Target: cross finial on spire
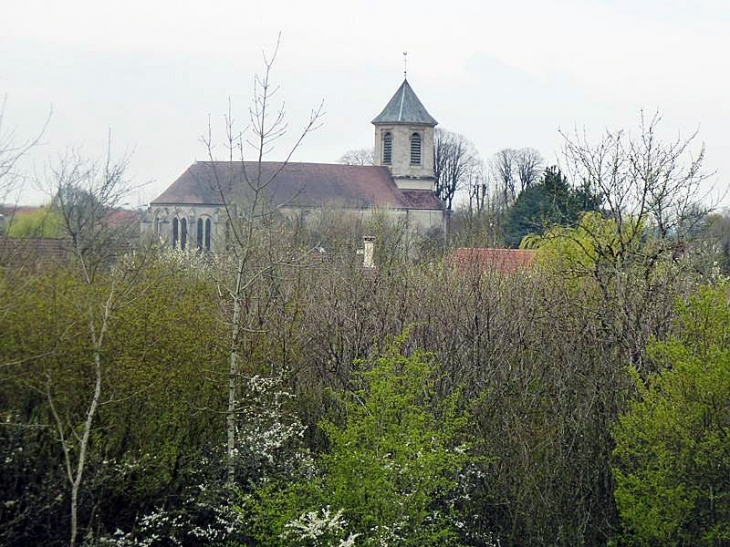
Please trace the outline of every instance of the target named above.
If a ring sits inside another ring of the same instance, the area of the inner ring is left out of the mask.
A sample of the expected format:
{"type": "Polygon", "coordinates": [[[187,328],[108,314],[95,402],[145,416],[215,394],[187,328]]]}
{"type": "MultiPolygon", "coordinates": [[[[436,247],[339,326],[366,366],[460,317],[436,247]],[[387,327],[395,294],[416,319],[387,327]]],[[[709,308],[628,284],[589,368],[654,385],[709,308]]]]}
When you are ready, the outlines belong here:
{"type": "Polygon", "coordinates": [[[407,51],[404,51],[403,53],[404,71],[404,80],[407,76],[407,51]]]}

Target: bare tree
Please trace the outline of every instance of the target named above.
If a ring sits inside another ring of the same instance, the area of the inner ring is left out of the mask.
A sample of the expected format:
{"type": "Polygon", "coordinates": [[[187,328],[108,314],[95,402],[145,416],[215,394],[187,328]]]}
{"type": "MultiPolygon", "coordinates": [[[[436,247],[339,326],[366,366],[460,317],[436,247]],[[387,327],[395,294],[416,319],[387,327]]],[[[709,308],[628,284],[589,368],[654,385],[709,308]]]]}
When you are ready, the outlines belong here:
{"type": "Polygon", "coordinates": [[[637,369],[642,373],[654,372],[644,360],[644,351],[649,336],[659,336],[670,322],[675,289],[688,281],[687,271],[697,272],[690,255],[685,254],[687,240],[713,205],[706,202],[711,191],[703,184],[711,174],[704,171],[704,145],[695,143],[698,132],[666,142],[659,137],[661,117],[657,113],[647,118],[642,111],[637,134],[609,129],[594,143],[584,133],[564,134],[566,162],[574,180],[580,181],[583,188],[602,198],[602,212],[606,219],[581,223],[581,242],[571,230],[565,234],[584,255],[586,267],[571,267],[571,274],[591,278],[600,292],[603,309],[601,317],[605,329],[625,344],[637,369]],[[653,333],[647,327],[648,323],[656,326],[653,333]],[[653,312],[659,320],[650,319],[653,312]]]}
{"type": "Polygon", "coordinates": [[[468,205],[469,211],[478,214],[486,210],[490,199],[487,175],[484,166],[483,162],[479,161],[472,165],[467,174],[466,186],[469,200],[468,205]]]}
{"type": "Polygon", "coordinates": [[[435,191],[438,197],[445,203],[448,210],[452,210],[454,197],[457,191],[466,184],[473,168],[479,161],[478,154],[472,143],[464,136],[444,129],[436,128],[435,132],[434,153],[434,173],[436,181],[435,191]]]}
{"type": "Polygon", "coordinates": [[[70,488],[70,534],[69,545],[73,547],[76,543],[79,531],[78,513],[79,495],[83,481],[94,424],[100,405],[112,401],[103,399],[105,372],[112,364],[106,352],[106,342],[115,312],[130,298],[139,269],[131,262],[120,264],[109,261],[118,251],[121,242],[115,228],[109,224],[108,213],[116,208],[128,188],[124,174],[127,163],[127,157],[118,162],[112,161],[109,154],[103,163],[85,161],[77,153],[71,153],[52,168],[50,185],[55,196],[53,205],[62,216],[65,236],[70,240],[71,263],[81,282],[88,290],[74,297],[86,322],[84,335],[88,342],[88,375],[91,380],[91,393],[76,393],[75,398],[88,397],[83,417],[77,418],[64,407],[68,400],[56,391],[57,371],[46,370],[45,393],[62,450],[65,474],[70,488]],[[98,278],[103,265],[105,272],[103,281],[98,278]]]}
{"type": "MultiPolygon", "coordinates": [[[[23,177],[18,171],[18,162],[33,148],[38,145],[49,123],[51,114],[50,112],[39,132],[33,137],[19,142],[14,128],[8,127],[6,119],[6,110],[7,98],[4,97],[0,106],[0,206],[8,201],[9,197],[17,188],[23,177]]],[[[0,213],[0,237],[4,234],[14,219],[15,209],[12,205],[0,213]]]]}
{"type": "Polygon", "coordinates": [[[339,163],[347,165],[361,165],[359,166],[373,165],[374,161],[374,152],[372,148],[360,148],[354,149],[348,151],[339,158],[339,163]]]}
{"type": "Polygon", "coordinates": [[[263,56],[264,74],[255,76],[253,101],[249,111],[249,133],[237,131],[230,110],[226,120],[225,144],[228,161],[220,168],[215,160],[212,130],[202,139],[207,149],[217,192],[225,208],[228,232],[228,252],[219,258],[221,294],[228,303],[230,331],[228,374],[228,400],[226,413],[227,459],[227,484],[233,485],[236,478],[235,470],[238,416],[241,411],[239,387],[243,373],[241,365],[241,348],[254,336],[263,332],[262,312],[276,297],[276,291],[270,287],[262,290],[262,283],[275,280],[278,268],[295,261],[290,252],[281,252],[281,237],[268,231],[277,214],[269,202],[267,192],[306,136],[319,126],[323,110],[322,104],[310,113],[310,117],[283,161],[273,172],[263,170],[264,157],[288,131],[283,103],[277,109],[273,102],[279,88],[272,83],[272,72],[280,45],[280,35],[272,54],[263,56]],[[233,203],[228,190],[234,185],[243,185],[246,191],[244,200],[233,203]],[[255,158],[252,166],[244,161],[249,149],[255,158]]]}
{"type": "Polygon", "coordinates": [[[5,97],[0,106],[0,203],[4,202],[8,195],[15,187],[20,179],[20,175],[16,172],[17,163],[34,147],[38,145],[50,120],[50,113],[41,129],[36,136],[24,141],[18,142],[15,130],[14,128],[8,128],[5,116],[5,111],[7,100],[5,97]]]}
{"type": "Polygon", "coordinates": [[[532,148],[512,149],[508,148],[501,150],[494,155],[490,163],[491,172],[496,179],[503,205],[507,206],[515,200],[520,192],[531,186],[539,179],[543,165],[543,159],[539,152],[532,148]]]}
{"type": "Polygon", "coordinates": [[[539,152],[533,148],[522,148],[515,151],[514,156],[514,160],[517,178],[520,184],[520,191],[530,187],[537,181],[541,174],[544,161],[539,152]]]}
{"type": "Polygon", "coordinates": [[[515,156],[517,152],[513,149],[503,149],[496,153],[493,157],[490,163],[491,170],[496,180],[503,206],[509,205],[516,197],[515,156]]]}
{"type": "Polygon", "coordinates": [[[565,141],[564,155],[574,180],[580,181],[595,194],[602,196],[604,209],[616,223],[620,241],[624,241],[643,236],[643,227],[654,228],[661,240],[682,238],[684,231],[693,226],[708,212],[710,205],[704,202],[709,196],[710,190],[704,188],[703,182],[711,176],[703,167],[705,152],[704,144],[700,144],[694,149],[697,131],[685,138],[679,137],[671,141],[662,141],[658,135],[661,117],[657,112],[649,118],[641,111],[638,135],[632,135],[622,130],[607,130],[598,142],[592,144],[584,133],[562,134],[565,141]]]}

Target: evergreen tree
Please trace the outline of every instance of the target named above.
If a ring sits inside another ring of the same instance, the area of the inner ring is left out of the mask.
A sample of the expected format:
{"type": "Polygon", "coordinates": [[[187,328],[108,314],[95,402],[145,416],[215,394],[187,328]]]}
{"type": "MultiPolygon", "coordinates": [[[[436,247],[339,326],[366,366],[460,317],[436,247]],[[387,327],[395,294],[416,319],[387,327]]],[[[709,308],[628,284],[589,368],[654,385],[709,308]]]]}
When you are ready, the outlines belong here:
{"type": "Polygon", "coordinates": [[[573,188],[557,166],[551,166],[546,169],[537,185],[530,186],[522,190],[515,202],[508,211],[505,229],[505,243],[511,247],[518,247],[523,237],[529,234],[541,234],[547,229],[555,225],[572,226],[576,224],[584,212],[597,210],[600,204],[600,197],[593,193],[588,187],[573,188]]]}

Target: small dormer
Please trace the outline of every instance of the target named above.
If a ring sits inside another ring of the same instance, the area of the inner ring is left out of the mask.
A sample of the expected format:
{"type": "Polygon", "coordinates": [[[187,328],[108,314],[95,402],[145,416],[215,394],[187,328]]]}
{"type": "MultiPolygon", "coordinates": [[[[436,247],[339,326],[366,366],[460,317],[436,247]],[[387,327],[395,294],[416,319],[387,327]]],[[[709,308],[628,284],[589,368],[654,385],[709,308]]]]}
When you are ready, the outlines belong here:
{"type": "Polygon", "coordinates": [[[400,189],[415,189],[432,190],[434,185],[433,155],[434,151],[434,128],[438,122],[429,114],[405,78],[402,84],[383,110],[372,122],[375,127],[375,164],[389,167],[394,180],[400,189]]]}

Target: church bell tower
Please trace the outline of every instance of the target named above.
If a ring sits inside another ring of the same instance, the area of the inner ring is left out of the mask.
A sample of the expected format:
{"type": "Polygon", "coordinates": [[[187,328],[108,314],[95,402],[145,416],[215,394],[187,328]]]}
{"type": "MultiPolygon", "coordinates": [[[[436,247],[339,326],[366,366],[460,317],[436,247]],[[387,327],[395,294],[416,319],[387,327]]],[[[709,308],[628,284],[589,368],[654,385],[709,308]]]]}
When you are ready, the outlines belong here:
{"type": "Polygon", "coordinates": [[[433,165],[434,159],[434,128],[438,123],[427,111],[414,92],[406,78],[380,114],[371,122],[375,127],[375,135],[374,164],[389,167],[393,178],[399,188],[406,190],[433,190],[435,181],[433,165]]]}

